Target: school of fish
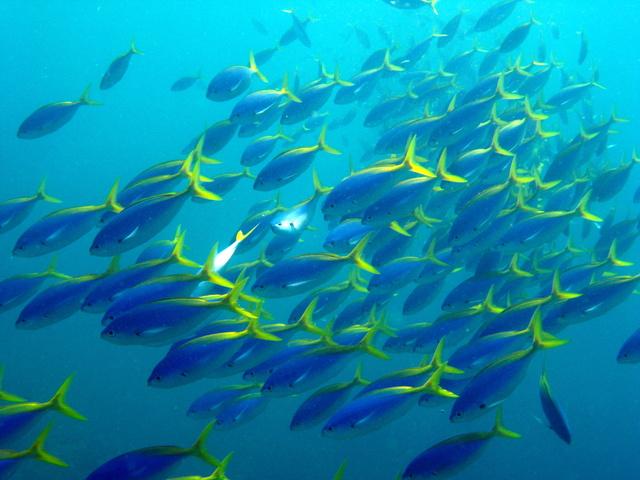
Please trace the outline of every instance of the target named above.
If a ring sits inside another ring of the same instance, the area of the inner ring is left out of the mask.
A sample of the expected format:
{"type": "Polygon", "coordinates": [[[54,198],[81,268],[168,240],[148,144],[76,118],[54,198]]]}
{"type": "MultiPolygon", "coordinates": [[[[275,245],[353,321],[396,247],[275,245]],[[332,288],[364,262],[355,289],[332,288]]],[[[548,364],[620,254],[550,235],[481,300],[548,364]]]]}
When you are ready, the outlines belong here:
{"type": "MultiPolygon", "coordinates": [[[[244,426],[280,398],[296,396],[299,408],[291,413],[290,430],[314,429],[327,439],[360,437],[433,404],[448,411],[450,421],[460,423],[484,416],[495,418],[492,429],[449,437],[430,445],[414,439],[407,445],[408,458],[396,459],[399,479],[448,478],[479,458],[487,445],[522,436],[504,426],[502,405],[524,380],[534,357],[548,350],[546,363],[553,364],[553,351],[571,341],[567,328],[600,317],[627,300],[638,287],[640,276],[625,258],[640,232],[639,219],[616,220],[602,205],[621,194],[639,157],[629,151],[615,164],[608,155],[611,136],[628,121],[612,112],[597,113],[592,100],[602,90],[597,71],[583,73],[589,45],[583,32],[577,59],[555,59],[543,44],[534,52],[523,45],[536,29],[547,29],[557,39],[557,27],[534,17],[499,38],[490,36],[497,27],[505,28],[515,11],[534,7],[523,0],[500,0],[484,11],[448,12],[446,0],[383,0],[390,8],[412,10],[434,22],[434,33],[417,38],[413,45],[397,45],[381,30],[386,47],[372,50],[370,32],[351,25],[347,43],[356,41],[372,52],[353,75],[354,65],[329,70],[320,62],[318,77],[306,83],[284,71],[275,83],[263,73],[270,59],[295,41],[310,47],[315,20],[287,9],[292,22],[276,46],[247,53],[248,63],[224,67],[207,79],[200,73],[179,77],[168,89],[176,93],[206,83],[203,101],[228,102],[230,114],[197,134],[181,158],[148,165],[122,187],[117,180],[99,203],[60,208],[43,181],[35,194],[0,202],[0,233],[17,232],[13,257],[49,257],[51,265],[44,271],[13,276],[0,281],[0,311],[14,311],[16,329],[42,329],[84,310],[103,323],[99,341],[158,348],[158,359],[146,382],[152,388],[173,389],[202,380],[203,391],[184,414],[203,422],[203,431],[191,446],[144,446],[98,464],[86,479],[226,479],[232,452],[210,453],[206,446],[210,432],[244,426]],[[184,254],[188,221],[180,213],[186,202],[224,202],[225,195],[245,180],[258,192],[269,192],[243,216],[229,208],[237,233],[223,249],[214,244],[207,258],[189,259],[184,254]],[[59,272],[54,254],[85,236],[93,238],[88,255],[110,259],[106,270],[72,277],[59,272]],[[357,121],[370,140],[358,166],[331,144],[339,128],[357,121]],[[424,360],[375,378],[367,374],[368,366],[406,357],[407,352],[425,354],[424,360]],[[334,156],[345,177],[334,185],[325,185],[313,166],[322,156],[334,156]],[[299,177],[307,178],[310,196],[289,207],[281,204],[278,193],[299,177]],[[213,469],[210,476],[171,477],[186,457],[196,457],[213,469]],[[236,139],[248,142],[239,160],[221,161],[236,172],[218,174],[221,162],[213,156],[236,139]],[[323,237],[322,248],[292,254],[310,230],[323,237]],[[269,311],[273,301],[291,298],[289,317],[278,318],[269,311]],[[45,217],[32,219],[31,212],[40,202],[52,206],[45,217]],[[173,239],[157,239],[166,226],[180,223],[173,239]],[[136,261],[124,264],[119,257],[136,249],[136,261]],[[351,372],[353,378],[336,384],[334,377],[351,372]]],[[[37,460],[62,468],[70,466],[44,448],[52,422],[31,439],[29,429],[48,413],[88,420],[68,403],[72,375],[45,401],[32,401],[0,388],[0,479],[9,478],[24,460],[37,460]]],[[[38,108],[18,126],[17,137],[30,140],[54,133],[72,120],[80,107],[98,105],[86,89],[78,100],[52,103],[38,108]]],[[[539,383],[540,407],[551,432],[568,445],[573,440],[567,418],[551,387],[554,378],[541,370],[539,383]]],[[[143,53],[134,43],[112,62],[99,83],[101,91],[118,87],[130,66],[145,59],[143,53]]],[[[640,363],[640,329],[620,347],[617,362],[640,363]]],[[[336,479],[347,478],[347,461],[337,468],[336,479]]],[[[255,30],[266,33],[266,26],[254,19],[255,30]]]]}

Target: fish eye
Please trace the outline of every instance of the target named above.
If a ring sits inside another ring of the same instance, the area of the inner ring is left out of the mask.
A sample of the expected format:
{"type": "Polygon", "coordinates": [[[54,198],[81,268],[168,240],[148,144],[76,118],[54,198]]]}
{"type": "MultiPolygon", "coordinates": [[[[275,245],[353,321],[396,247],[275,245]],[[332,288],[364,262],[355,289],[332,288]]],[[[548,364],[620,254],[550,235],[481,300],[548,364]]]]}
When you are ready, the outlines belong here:
{"type": "Polygon", "coordinates": [[[181,374],[180,375],[183,377],[188,377],[188,373],[183,371],[179,373],[181,374]]]}
{"type": "Polygon", "coordinates": [[[142,336],[142,332],[138,330],[134,332],[136,336],[140,337],[142,336]]]}
{"type": "Polygon", "coordinates": [[[484,409],[486,408],[486,404],[485,403],[481,403],[479,406],[480,409],[484,409]]]}
{"type": "Polygon", "coordinates": [[[462,417],[462,412],[456,412],[455,416],[458,417],[462,417]]]}

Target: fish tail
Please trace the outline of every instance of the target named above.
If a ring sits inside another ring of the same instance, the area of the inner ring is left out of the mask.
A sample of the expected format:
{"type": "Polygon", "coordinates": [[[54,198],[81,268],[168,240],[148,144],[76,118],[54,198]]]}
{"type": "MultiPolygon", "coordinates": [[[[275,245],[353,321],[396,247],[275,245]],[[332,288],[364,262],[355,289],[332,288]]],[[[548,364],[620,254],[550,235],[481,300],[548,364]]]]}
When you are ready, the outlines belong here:
{"type": "Polygon", "coordinates": [[[407,168],[413,172],[430,178],[436,178],[436,174],[435,174],[430,170],[424,167],[417,162],[416,157],[417,136],[413,135],[408,141],[405,152],[402,164],[403,167],[407,168]]]}
{"type": "Polygon", "coordinates": [[[202,431],[193,445],[188,449],[186,453],[197,457],[209,464],[217,467],[222,463],[206,449],[206,443],[215,423],[216,422],[210,422],[202,431]]]}
{"type": "Polygon", "coordinates": [[[215,267],[215,259],[218,253],[218,242],[216,242],[210,251],[208,256],[202,268],[202,271],[207,280],[208,281],[214,284],[231,289],[234,287],[234,284],[216,272],[215,267]]]}
{"type": "Polygon", "coordinates": [[[434,217],[430,217],[425,214],[424,209],[422,205],[418,205],[412,213],[417,222],[426,226],[431,227],[437,223],[441,223],[442,220],[434,217]]]}
{"type": "Polygon", "coordinates": [[[321,328],[316,325],[313,319],[313,314],[317,305],[318,301],[318,297],[316,295],[307,306],[303,312],[300,318],[296,323],[301,329],[308,333],[320,335],[322,337],[331,335],[331,332],[325,330],[321,328]]]}
{"type": "Polygon", "coordinates": [[[534,312],[531,319],[527,331],[533,336],[533,349],[546,349],[555,348],[564,345],[569,342],[566,340],[560,339],[548,333],[543,330],[543,320],[540,307],[538,306],[534,312]]]}
{"type": "MultiPolygon", "coordinates": [[[[509,181],[513,184],[518,185],[530,183],[536,179],[534,177],[526,176],[520,176],[518,173],[516,157],[514,155],[510,165],[509,174],[509,181]]],[[[497,137],[494,136],[494,141],[493,145],[494,151],[496,148],[500,148],[497,142],[497,137]]]]}
{"type": "MultiPolygon", "coordinates": [[[[630,120],[626,118],[620,117],[617,114],[615,108],[612,112],[610,120],[611,123],[629,123],[630,120]]],[[[634,151],[634,157],[635,155],[635,149],[634,151]]]]}
{"type": "Polygon", "coordinates": [[[373,345],[373,340],[378,332],[387,328],[385,324],[385,319],[383,315],[376,319],[375,306],[370,313],[370,321],[372,324],[366,334],[358,344],[357,347],[366,353],[380,359],[387,360],[390,358],[387,354],[373,345]]]}
{"type": "Polygon", "coordinates": [[[362,375],[362,362],[359,362],[356,368],[352,382],[353,385],[367,385],[371,383],[370,381],[365,379],[362,375]]]}
{"type": "Polygon", "coordinates": [[[509,122],[506,121],[499,117],[497,104],[494,103],[492,107],[491,114],[491,121],[499,127],[503,126],[508,125],[509,122]]]}
{"type": "Polygon", "coordinates": [[[610,263],[615,266],[622,267],[627,267],[635,264],[632,262],[621,260],[617,255],[617,239],[614,239],[610,247],[607,258],[610,263]]]}
{"type": "Polygon", "coordinates": [[[367,294],[369,292],[366,286],[361,282],[363,281],[360,276],[358,268],[353,268],[349,275],[348,280],[350,287],[359,292],[367,294]]]}
{"type": "Polygon", "coordinates": [[[284,140],[288,142],[292,142],[294,141],[292,137],[286,135],[284,132],[282,125],[281,124],[278,128],[278,132],[275,134],[275,138],[278,139],[284,140]]]}
{"type": "Polygon", "coordinates": [[[86,417],[81,414],[69,405],[66,402],[66,396],[74,375],[70,375],[63,383],[55,393],[53,397],[46,404],[64,415],[77,420],[87,420],[86,417]]]}
{"type": "Polygon", "coordinates": [[[46,180],[47,179],[43,178],[40,184],[36,193],[36,197],[40,200],[51,203],[61,203],[61,200],[46,193],[45,189],[46,185],[46,180]]]}
{"type": "Polygon", "coordinates": [[[539,169],[535,168],[533,172],[534,179],[536,186],[540,190],[548,190],[553,188],[562,182],[559,180],[544,182],[541,177],[539,169]]]}
{"type": "Polygon", "coordinates": [[[221,479],[223,480],[227,478],[226,471],[231,460],[234,454],[235,453],[231,452],[224,457],[210,478],[215,479],[221,479]]]}
{"type": "Polygon", "coordinates": [[[340,77],[339,67],[337,65],[336,67],[333,76],[333,82],[338,85],[346,87],[350,87],[354,85],[352,82],[344,80],[340,77]]]}
{"type": "Polygon", "coordinates": [[[580,297],[583,295],[579,293],[569,292],[563,290],[561,284],[560,273],[558,269],[554,273],[552,281],[552,296],[557,299],[562,301],[564,300],[568,300],[580,297]]]}
{"type": "Polygon", "coordinates": [[[542,121],[537,119],[536,124],[536,135],[543,139],[553,138],[554,137],[560,135],[560,132],[556,131],[545,131],[542,126],[542,121]]]}
{"type": "Polygon", "coordinates": [[[533,274],[521,268],[518,263],[519,257],[518,253],[515,253],[512,258],[509,265],[509,273],[517,277],[524,278],[530,278],[534,276],[533,274]]]}
{"type": "Polygon", "coordinates": [[[135,39],[132,39],[130,45],[130,53],[132,54],[143,55],[144,53],[136,47],[135,39]]]}
{"type": "Polygon", "coordinates": [[[372,265],[365,260],[362,255],[370,239],[370,234],[362,238],[350,253],[344,258],[354,262],[357,267],[367,272],[374,274],[379,274],[380,272],[372,265]]]}
{"type": "Polygon", "coordinates": [[[264,83],[268,83],[268,80],[266,76],[260,71],[255,59],[253,51],[249,51],[249,69],[264,83]]]}
{"type": "Polygon", "coordinates": [[[467,179],[457,175],[448,172],[446,165],[447,157],[447,148],[444,148],[439,158],[437,166],[437,174],[440,179],[447,182],[456,183],[467,183],[467,179]]]}
{"type": "Polygon", "coordinates": [[[429,3],[431,7],[433,12],[435,15],[439,15],[439,12],[437,8],[437,2],[438,4],[439,0],[430,0],[426,3],[429,3]]]}
{"type": "MultiPolygon", "coordinates": [[[[407,88],[406,98],[413,100],[417,100],[420,98],[415,92],[413,88],[414,87],[413,82],[410,82],[407,88]]],[[[427,105],[425,103],[425,109],[427,105]]]]}
{"type": "Polygon", "coordinates": [[[38,461],[61,467],[68,467],[68,464],[45,450],[44,445],[45,442],[51,429],[51,423],[45,427],[45,428],[39,435],[31,446],[25,452],[24,456],[28,456],[38,461]]]}
{"type": "Polygon", "coordinates": [[[79,99],[78,102],[83,105],[94,106],[100,106],[103,104],[90,98],[89,99],[89,94],[91,86],[90,84],[86,86],[79,99]]]}
{"type": "Polygon", "coordinates": [[[322,79],[333,80],[334,76],[328,72],[328,71],[325,64],[320,60],[318,60],[318,76],[322,78],[322,79]]]}
{"type": "Polygon", "coordinates": [[[503,414],[502,407],[498,407],[496,414],[496,418],[492,432],[493,435],[512,439],[517,439],[521,438],[521,435],[517,433],[506,428],[503,423],[503,414]]]}
{"type": "Polygon", "coordinates": [[[492,141],[492,147],[495,153],[504,156],[511,157],[515,157],[515,154],[508,150],[502,147],[499,141],[499,137],[501,129],[499,127],[494,130],[492,141]]]}
{"type": "Polygon", "coordinates": [[[390,59],[390,49],[386,49],[383,63],[380,68],[380,70],[386,70],[392,72],[401,72],[405,70],[403,67],[393,64],[390,59]]]}
{"type": "Polygon", "coordinates": [[[242,172],[242,176],[255,180],[256,176],[252,173],[249,167],[245,167],[242,172]]]}
{"type": "Polygon", "coordinates": [[[332,187],[323,186],[320,180],[316,169],[314,168],[312,172],[312,179],[314,191],[314,197],[322,196],[329,193],[332,189],[332,187]]]}
{"type": "Polygon", "coordinates": [[[342,152],[330,146],[326,142],[326,137],[327,127],[328,126],[324,125],[319,136],[317,145],[319,149],[327,153],[334,155],[341,155],[342,152]]]}
{"type": "Polygon", "coordinates": [[[521,63],[522,59],[521,55],[519,55],[516,60],[515,65],[512,67],[515,69],[516,73],[522,76],[528,77],[532,77],[533,75],[524,68],[523,68],[521,63]]]}
{"type": "Polygon", "coordinates": [[[441,364],[422,386],[417,387],[414,389],[408,390],[409,393],[429,393],[438,396],[448,398],[458,398],[457,394],[446,389],[441,386],[440,383],[442,376],[445,372],[446,364],[441,364]]]}
{"type": "Polygon", "coordinates": [[[540,121],[547,120],[550,116],[540,113],[536,113],[531,105],[529,97],[525,97],[524,103],[525,109],[525,113],[530,120],[535,121],[540,121]]]}
{"type": "Polygon", "coordinates": [[[438,266],[445,267],[450,267],[451,265],[441,260],[437,256],[436,251],[437,243],[437,239],[433,238],[430,242],[428,246],[427,251],[425,255],[425,260],[438,266]]]}
{"type": "Polygon", "coordinates": [[[58,271],[57,268],[58,260],[58,256],[53,256],[46,270],[40,275],[46,277],[51,277],[63,280],[67,280],[71,278],[71,277],[58,271]]]}
{"type": "Polygon", "coordinates": [[[203,154],[203,150],[205,139],[205,133],[203,133],[198,140],[193,150],[189,154],[185,160],[185,162],[190,168],[192,164],[199,163],[201,166],[202,164],[209,165],[216,165],[222,163],[222,162],[216,159],[208,157],[203,154]]]}
{"type": "Polygon", "coordinates": [[[110,190],[104,203],[104,208],[109,211],[116,213],[122,212],[123,208],[118,202],[117,197],[119,185],[119,180],[116,180],[112,186],[110,190]]]}
{"type": "Polygon", "coordinates": [[[192,194],[195,197],[211,201],[221,201],[222,197],[208,190],[202,186],[201,181],[200,168],[200,164],[199,157],[196,157],[195,165],[189,175],[189,184],[188,189],[192,194]]]}
{"type": "Polygon", "coordinates": [[[443,367],[444,368],[443,373],[456,374],[462,374],[463,371],[454,367],[450,366],[447,362],[443,360],[443,353],[445,342],[445,337],[442,337],[439,341],[429,363],[433,370],[437,370],[438,368],[443,367]]]}
{"type": "Polygon", "coordinates": [[[227,305],[229,309],[241,316],[250,319],[258,319],[260,316],[262,305],[262,300],[243,293],[244,288],[248,282],[248,278],[241,274],[231,289],[224,298],[223,303],[227,305]],[[257,304],[256,313],[249,312],[239,304],[239,299],[242,299],[257,304]]]}
{"type": "Polygon", "coordinates": [[[289,89],[288,82],[288,76],[289,75],[285,74],[282,83],[282,87],[280,91],[281,94],[286,95],[289,99],[290,100],[297,103],[302,103],[302,101],[289,89]]]}
{"type": "Polygon", "coordinates": [[[580,199],[579,203],[574,212],[579,214],[583,218],[590,221],[595,222],[603,222],[602,218],[588,211],[588,203],[590,199],[591,195],[591,191],[589,191],[580,199]]]}
{"type": "Polygon", "coordinates": [[[492,285],[488,291],[486,297],[481,305],[483,311],[491,313],[496,314],[502,313],[505,309],[495,304],[494,301],[495,285],[492,285]]]}
{"type": "Polygon", "coordinates": [[[249,332],[252,337],[264,341],[269,341],[273,342],[282,341],[281,338],[266,331],[260,325],[260,317],[255,319],[250,319],[248,327],[249,332]]]}
{"type": "Polygon", "coordinates": [[[180,233],[176,232],[177,237],[174,239],[174,243],[172,251],[168,258],[177,263],[184,266],[194,268],[200,268],[201,266],[197,263],[190,260],[183,256],[183,252],[185,245],[185,241],[186,231],[182,230],[180,233]]]}
{"type": "Polygon", "coordinates": [[[506,91],[504,85],[505,77],[504,73],[501,73],[498,79],[496,90],[496,95],[505,100],[520,100],[524,97],[518,94],[512,93],[506,91]]]}
{"type": "Polygon", "coordinates": [[[406,230],[402,225],[400,225],[398,221],[394,220],[389,224],[389,228],[393,231],[403,236],[408,237],[412,237],[411,233],[406,230]]]}

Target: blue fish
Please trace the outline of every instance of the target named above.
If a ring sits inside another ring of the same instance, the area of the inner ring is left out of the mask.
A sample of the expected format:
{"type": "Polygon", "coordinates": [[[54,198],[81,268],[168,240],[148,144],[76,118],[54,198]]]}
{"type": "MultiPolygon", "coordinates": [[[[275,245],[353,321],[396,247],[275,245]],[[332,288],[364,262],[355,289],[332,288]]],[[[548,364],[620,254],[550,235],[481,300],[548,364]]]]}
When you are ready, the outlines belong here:
{"type": "Polygon", "coordinates": [[[32,196],[12,198],[12,199],[0,202],[0,233],[5,233],[16,227],[24,221],[33,210],[36,204],[41,201],[52,203],[60,203],[60,200],[47,194],[45,190],[45,180],[42,180],[36,193],[32,196]]]}
{"type": "Polygon", "coordinates": [[[89,87],[87,87],[77,101],[65,101],[47,104],[37,109],[24,120],[19,127],[17,133],[17,138],[28,139],[33,139],[41,137],[56,131],[69,122],[75,115],[78,109],[82,106],[96,106],[101,104],[89,98],[89,87]]]}
{"type": "Polygon", "coordinates": [[[559,438],[567,444],[571,444],[571,433],[567,421],[563,412],[553,397],[546,373],[544,370],[540,377],[539,386],[539,391],[540,399],[543,411],[548,422],[549,428],[554,431],[559,438]]]}
{"type": "Polygon", "coordinates": [[[449,478],[461,471],[467,465],[476,459],[487,446],[489,441],[496,437],[501,437],[513,439],[519,439],[520,435],[505,428],[502,422],[502,411],[498,410],[496,417],[494,428],[489,432],[463,434],[446,439],[430,447],[415,458],[405,469],[401,478],[405,480],[423,480],[436,478],[449,478]]]}
{"type": "Polygon", "coordinates": [[[211,423],[202,431],[194,444],[190,447],[164,446],[154,446],[128,452],[115,457],[103,464],[87,476],[86,480],[135,480],[166,478],[181,462],[190,457],[195,457],[213,466],[220,465],[220,461],[207,451],[206,444],[208,437],[214,425],[211,423]]]}
{"type": "Polygon", "coordinates": [[[69,277],[56,271],[56,260],[54,259],[46,270],[38,273],[22,274],[13,276],[0,281],[0,312],[7,311],[22,304],[33,296],[48,278],[68,279],[69,277]]]}
{"type": "Polygon", "coordinates": [[[109,267],[104,273],[79,276],[70,278],[45,289],[34,297],[21,311],[16,321],[16,328],[23,329],[39,329],[53,324],[69,317],[80,310],[84,298],[95,285],[103,279],[111,275],[118,270],[119,257],[114,257],[109,267]]]}
{"type": "Polygon", "coordinates": [[[259,275],[252,286],[253,292],[269,298],[293,296],[316,288],[334,277],[348,263],[354,263],[358,268],[377,275],[377,270],[362,258],[362,253],[368,241],[368,237],[364,237],[349,254],[343,256],[326,253],[310,254],[297,256],[286,259],[276,264],[259,275]]]}
{"type": "Polygon", "coordinates": [[[261,137],[254,140],[246,147],[241,156],[240,163],[245,166],[251,166],[256,165],[264,161],[269,156],[276,146],[279,140],[283,140],[289,142],[293,142],[292,138],[286,135],[280,130],[275,134],[261,137]]]}
{"type": "Polygon", "coordinates": [[[98,224],[100,219],[105,212],[119,212],[123,209],[116,201],[118,182],[115,182],[104,204],[84,206],[64,209],[53,212],[42,218],[29,227],[17,240],[13,249],[13,254],[22,257],[30,257],[41,256],[61,249],[73,243],[90,231],[98,224]]]}
{"type": "Polygon", "coordinates": [[[121,81],[129,67],[129,64],[133,55],[140,55],[144,54],[140,50],[136,48],[135,42],[132,40],[128,51],[114,59],[105,72],[101,80],[100,87],[103,91],[111,88],[121,81]]]}
{"type": "Polygon", "coordinates": [[[215,101],[224,101],[232,99],[244,93],[249,87],[251,83],[251,79],[255,74],[263,83],[268,83],[267,79],[260,71],[256,62],[253,52],[249,53],[249,66],[232,66],[226,68],[214,76],[207,87],[206,97],[210,100],[215,101]]]}
{"type": "Polygon", "coordinates": [[[367,385],[369,382],[361,377],[361,365],[359,365],[353,378],[351,381],[334,384],[323,387],[312,394],[298,407],[291,420],[290,425],[290,430],[298,430],[310,428],[320,423],[332,414],[348,400],[352,390],[360,386],[367,385]]]}
{"type": "Polygon", "coordinates": [[[262,90],[251,93],[238,102],[233,108],[230,116],[230,120],[235,123],[242,125],[252,124],[260,121],[279,111],[286,101],[301,102],[289,89],[286,75],[280,90],[262,90]]]}

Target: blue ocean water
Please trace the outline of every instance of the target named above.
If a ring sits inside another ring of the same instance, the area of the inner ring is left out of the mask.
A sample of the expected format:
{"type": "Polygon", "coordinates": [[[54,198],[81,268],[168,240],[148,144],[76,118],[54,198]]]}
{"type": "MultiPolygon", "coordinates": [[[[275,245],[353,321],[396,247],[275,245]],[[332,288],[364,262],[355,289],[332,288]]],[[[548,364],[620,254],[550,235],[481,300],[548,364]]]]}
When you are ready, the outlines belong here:
{"type": "MultiPolygon", "coordinates": [[[[371,51],[387,46],[378,33],[379,25],[389,32],[400,51],[432,33],[462,8],[469,10],[462,27],[465,31],[493,1],[440,0],[438,17],[429,9],[398,11],[380,0],[276,2],[271,0],[134,2],[114,1],[6,1],[0,2],[0,46],[5,66],[0,81],[4,109],[0,121],[0,153],[3,157],[2,200],[33,193],[44,176],[50,193],[63,199],[65,206],[101,204],[115,178],[124,182],[154,163],[182,157],[182,148],[207,125],[227,117],[234,102],[214,103],[203,98],[207,80],[227,65],[245,64],[248,51],[272,47],[292,22],[284,7],[318,19],[307,26],[312,48],[297,42],[282,48],[262,70],[277,87],[285,71],[307,82],[316,78],[317,58],[351,78],[371,51]],[[77,98],[87,84],[92,84],[91,96],[104,105],[82,108],[63,129],[35,141],[16,138],[17,127],[36,107],[54,101],[77,98]],[[133,58],[123,81],[109,91],[98,91],[99,80],[110,62],[127,48],[132,37],[145,55],[133,58]],[[205,80],[184,93],[168,91],[175,79],[201,70],[205,80]],[[372,49],[366,50],[352,33],[351,23],[368,33],[372,49]],[[257,19],[268,29],[267,36],[256,31],[250,20],[257,19]]],[[[505,404],[506,425],[523,435],[521,441],[497,440],[459,478],[583,479],[634,478],[639,470],[640,410],[638,366],[616,364],[617,349],[638,325],[640,302],[635,295],[605,316],[562,332],[569,345],[535,358],[526,379],[505,404]],[[543,363],[570,421],[574,439],[572,446],[563,445],[542,423],[536,382],[543,363]]],[[[81,423],[56,415],[47,447],[71,465],[66,470],[26,461],[15,474],[14,479],[81,479],[106,460],[124,452],[149,445],[190,445],[206,422],[185,416],[189,403],[217,381],[208,379],[177,389],[154,389],[145,385],[149,373],[166,349],[115,345],[101,340],[99,317],[83,312],[41,331],[15,330],[16,309],[0,315],[0,363],[6,367],[4,388],[30,399],[46,400],[70,372],[75,374],[68,401],[90,420],[81,423]]],[[[210,450],[219,457],[235,452],[228,474],[231,479],[329,479],[344,459],[350,461],[345,479],[393,479],[421,450],[450,435],[490,428],[490,418],[458,425],[448,423],[448,410],[416,407],[399,420],[372,434],[348,440],[323,439],[317,430],[290,432],[289,419],[304,397],[273,398],[265,412],[245,426],[211,435],[210,450]]],[[[521,49],[523,59],[532,59],[542,41],[559,61],[588,79],[594,66],[607,89],[594,95],[594,109],[606,117],[614,106],[619,115],[633,120],[610,137],[612,164],[638,146],[636,113],[640,108],[638,34],[640,6],[633,1],[541,1],[519,7],[511,18],[495,31],[458,40],[443,53],[430,49],[424,67],[437,70],[443,59],[476,43],[491,50],[514,25],[527,21],[532,10],[543,25],[535,30],[521,49]],[[576,69],[580,30],[588,34],[590,50],[586,65],[576,69]],[[559,25],[560,39],[550,37],[550,23],[559,25]]],[[[156,238],[171,238],[178,223],[187,230],[188,257],[203,261],[212,243],[228,244],[250,205],[274,195],[254,191],[244,179],[222,202],[188,203],[175,221],[156,238]]],[[[359,115],[354,123],[328,133],[328,143],[344,152],[342,156],[319,155],[314,163],[324,184],[333,185],[349,173],[348,158],[361,169],[363,152],[376,141],[379,131],[362,128],[363,115],[375,101],[358,106],[359,115]]],[[[49,259],[11,257],[12,246],[23,228],[52,208],[41,203],[21,227],[0,237],[1,277],[44,269],[49,259]]],[[[59,270],[72,276],[104,271],[108,261],[88,255],[92,234],[58,253],[59,270]]],[[[639,207],[630,201],[640,178],[636,170],[621,195],[595,209],[602,217],[615,208],[618,219],[637,217],[639,207]]],[[[235,138],[216,156],[223,163],[206,171],[218,174],[240,171],[239,158],[248,140],[235,138]]],[[[364,375],[369,378],[420,362],[421,355],[401,354],[387,362],[365,361],[364,375]]],[[[282,190],[283,203],[290,205],[307,197],[312,192],[309,172],[282,190]]],[[[327,229],[317,215],[318,230],[307,232],[294,253],[319,251],[327,229]]],[[[285,322],[293,301],[270,301],[269,312],[285,322]]],[[[208,474],[208,466],[190,459],[180,466],[179,474],[208,474]]],[[[431,321],[440,313],[436,302],[412,321],[431,321]]],[[[403,324],[398,301],[388,307],[394,325],[403,324]]],[[[341,116],[351,108],[328,104],[329,119],[341,116]]],[[[314,145],[317,132],[303,136],[298,145],[314,145]]],[[[640,261],[637,247],[625,254],[625,259],[640,261]]],[[[133,263],[138,250],[123,256],[123,264],[133,263]]],[[[254,249],[239,260],[253,260],[258,253],[254,249]]],[[[336,381],[349,379],[354,363],[336,381]]],[[[261,88],[255,78],[251,89],[261,88]]]]}

